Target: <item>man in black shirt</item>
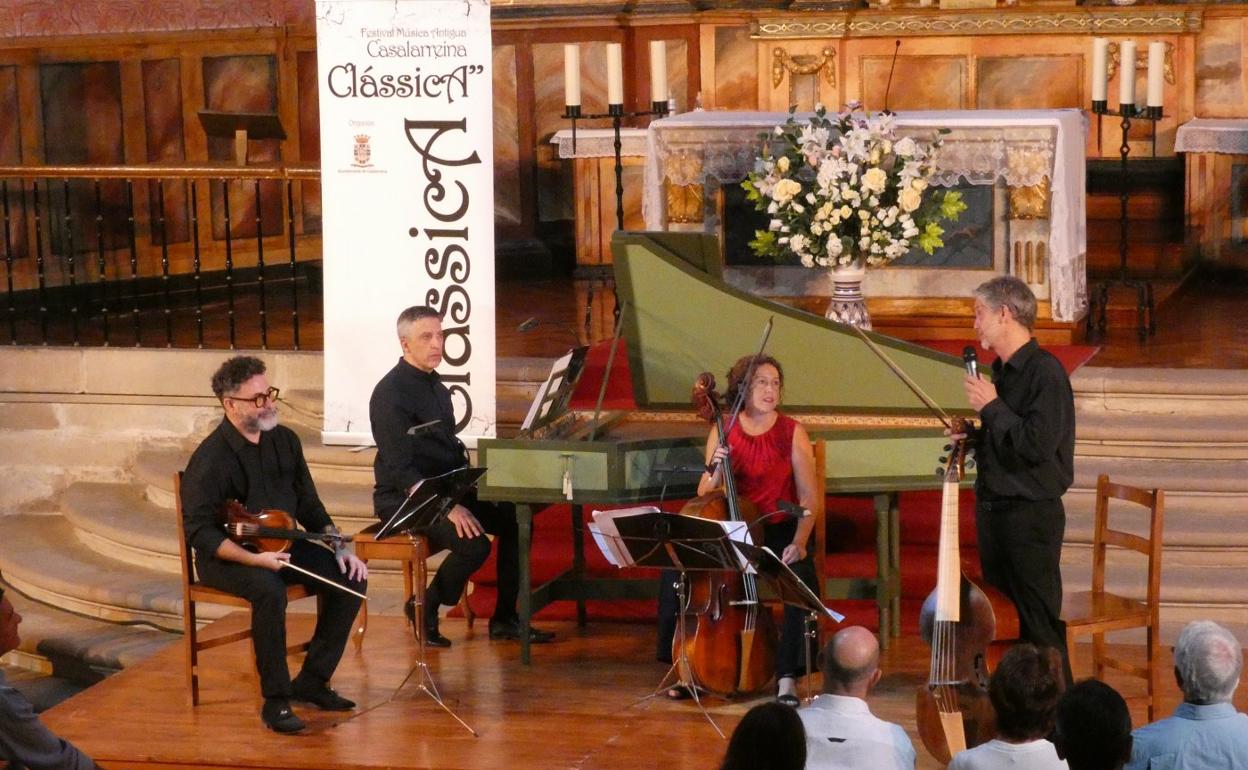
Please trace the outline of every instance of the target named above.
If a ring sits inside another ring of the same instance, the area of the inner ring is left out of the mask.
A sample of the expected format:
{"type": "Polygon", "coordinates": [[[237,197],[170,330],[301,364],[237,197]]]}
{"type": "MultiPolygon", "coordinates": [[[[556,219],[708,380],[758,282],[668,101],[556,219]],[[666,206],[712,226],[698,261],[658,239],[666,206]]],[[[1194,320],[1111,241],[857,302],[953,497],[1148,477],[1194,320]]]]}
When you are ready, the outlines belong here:
{"type": "MultiPolygon", "coordinates": [[[[396,325],[403,357],[376,385],[370,400],[371,431],[376,444],[374,502],[375,514],[384,521],[396,511],[420,480],[443,474],[469,464],[466,449],[457,436],[451,393],[435,369],[442,362],[443,336],[440,314],[427,306],[413,306],[401,312],[396,325]]],[[[438,606],[455,606],[469,578],[489,557],[490,543],[485,533],[494,534],[498,542],[496,609],[489,623],[490,639],[519,639],[520,627],[516,606],[518,591],[518,531],[514,504],[479,501],[473,492],[426,532],[432,553],[448,548],[450,552],[426,590],[425,644],[448,648],[452,642],[439,633],[438,606]]],[[[530,627],[530,642],[545,642],[554,637],[551,633],[530,627]]],[[[415,616],[409,603],[409,618],[415,616]]]]}
{"type": "Polygon", "coordinates": [[[1071,680],[1064,623],[1060,618],[1062,599],[1060,556],[1066,518],[1061,498],[1073,481],[1075,421],[1072,387],[1062,365],[1052,354],[1040,349],[1032,334],[1036,316],[1036,298],[1026,283],[1016,277],[1003,276],[985,282],[975,290],[975,327],[981,346],[996,353],[992,381],[968,375],[963,383],[971,406],[980,414],[981,424],[974,438],[978,465],[976,519],[978,542],[984,578],[1012,599],[1019,613],[1022,639],[1040,645],[1054,647],[1062,653],[1067,681],[1071,680]]]}
{"type": "Polygon", "coordinates": [[[248,510],[277,509],[290,513],[308,532],[337,532],[318,496],[297,436],[290,429],[277,425],[276,388],[270,388],[262,360],[241,355],[226,361],[212,377],[212,390],[222,403],[225,419],[202,442],[189,461],[180,490],[187,543],[194,549],[197,575],[202,583],[244,597],[250,602],[253,645],[264,701],[261,716],[266,725],[279,733],[302,731],[304,724],[288,705],[291,699],[309,702],[325,710],[351,710],[356,704],[332,691],[327,684],[338,664],[362,600],[283,565],[288,562],[361,593],[366,589],[367,567],[345,548],[332,549],[304,539],[293,542],[289,553],[252,552],[225,537],[223,507],[228,500],[240,501],[248,510]],[[301,673],[291,682],[286,660],[286,584],[299,581],[318,594],[319,616],[301,673]]]}

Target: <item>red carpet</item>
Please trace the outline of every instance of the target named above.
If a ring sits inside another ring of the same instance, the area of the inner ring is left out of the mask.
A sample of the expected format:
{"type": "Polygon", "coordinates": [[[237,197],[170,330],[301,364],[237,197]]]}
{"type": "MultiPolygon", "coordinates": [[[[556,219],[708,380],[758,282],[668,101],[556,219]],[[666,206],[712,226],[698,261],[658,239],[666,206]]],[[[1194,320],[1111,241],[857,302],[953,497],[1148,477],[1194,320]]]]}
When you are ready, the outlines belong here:
{"type": "MultiPolygon", "coordinates": [[[[903,493],[900,498],[902,562],[902,633],[917,633],[919,606],[934,586],[940,502],[939,491],[903,493]]],[[[875,574],[874,514],[870,498],[834,498],[828,499],[826,540],[829,552],[825,563],[828,576],[869,576],[875,574]]],[[[550,506],[535,517],[532,555],[533,585],[539,585],[570,566],[572,552],[568,505],[550,506]]],[[[605,373],[610,342],[591,347],[583,374],[571,401],[574,408],[593,408],[605,373]]],[[[620,341],[603,402],[603,409],[635,409],[625,340],[620,341]]],[[[652,601],[589,602],[587,611],[591,620],[654,620],[656,610],[652,601]]],[[[975,494],[968,490],[960,495],[962,559],[967,571],[978,572],[973,514],[975,494]]],[[[473,578],[476,589],[469,599],[475,613],[487,617],[494,611],[495,559],[493,555],[473,578]]],[[[876,608],[872,600],[835,601],[835,609],[847,615],[847,622],[877,628],[876,608]]],[[[1086,363],[1098,350],[1089,346],[1048,346],[1070,373],[1086,363]]],[[[622,571],[609,566],[591,540],[585,543],[588,570],[599,575],[623,575],[622,571]]],[[[536,618],[567,619],[575,617],[575,603],[557,602],[539,612],[536,618]]],[[[967,341],[920,341],[920,344],[960,358],[967,341]]],[[[977,347],[978,359],[987,367],[996,356],[977,347]]],[[[631,570],[629,577],[653,575],[651,571],[631,570]]],[[[664,508],[679,511],[681,501],[669,501],[664,508]]],[[[587,507],[585,517],[592,515],[587,507]]]]}

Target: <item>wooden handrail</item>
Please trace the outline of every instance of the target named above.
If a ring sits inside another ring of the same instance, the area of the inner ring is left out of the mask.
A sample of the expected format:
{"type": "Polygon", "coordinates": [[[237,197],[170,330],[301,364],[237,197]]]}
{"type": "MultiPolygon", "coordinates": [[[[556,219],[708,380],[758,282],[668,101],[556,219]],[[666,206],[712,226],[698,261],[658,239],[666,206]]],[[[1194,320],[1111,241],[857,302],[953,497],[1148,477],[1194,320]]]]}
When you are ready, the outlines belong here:
{"type": "Polygon", "coordinates": [[[234,178],[292,180],[315,180],[321,177],[320,165],[312,164],[264,165],[240,166],[224,163],[194,165],[186,164],[147,164],[140,166],[98,165],[0,165],[0,178],[82,178],[93,179],[184,178],[230,179],[234,178]]]}

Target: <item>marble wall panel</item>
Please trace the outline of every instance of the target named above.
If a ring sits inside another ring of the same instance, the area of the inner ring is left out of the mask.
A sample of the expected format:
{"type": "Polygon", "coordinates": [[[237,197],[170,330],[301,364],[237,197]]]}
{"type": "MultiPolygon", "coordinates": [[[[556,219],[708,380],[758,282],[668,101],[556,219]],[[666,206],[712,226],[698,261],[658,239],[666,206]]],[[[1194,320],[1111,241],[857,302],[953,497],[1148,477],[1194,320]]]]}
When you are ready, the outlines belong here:
{"type": "MultiPolygon", "coordinates": [[[[296,54],[297,99],[300,160],[313,163],[320,160],[319,105],[319,85],[317,77],[317,57],[315,51],[301,51],[296,54]]],[[[302,233],[320,233],[322,229],[321,183],[306,181],[299,184],[302,195],[302,233]]]]}
{"type": "MultiPolygon", "coordinates": [[[[141,66],[146,140],[146,158],[148,162],[179,162],[185,160],[180,63],[178,59],[144,60],[141,66]]],[[[189,238],[189,189],[185,183],[166,183],[164,187],[163,204],[165,223],[164,234],[170,243],[186,242],[189,238]]],[[[154,212],[160,211],[160,186],[150,181],[148,190],[150,210],[154,212]]],[[[156,218],[152,217],[152,242],[160,242],[156,218]]]]}
{"type": "Polygon", "coordinates": [[[516,65],[516,47],[512,45],[494,46],[492,59],[493,75],[494,191],[496,224],[502,225],[523,223],[523,214],[521,204],[519,126],[519,110],[516,65]]]}
{"type": "Polygon", "coordinates": [[[1084,61],[1082,56],[1023,56],[1019,57],[979,57],[976,62],[976,109],[1043,109],[1076,108],[1083,106],[1084,61]]]}
{"type": "MultiPolygon", "coordinates": [[[[270,113],[277,110],[277,67],[275,57],[268,55],[242,55],[238,56],[206,57],[202,60],[205,109],[226,112],[247,112],[270,113]]],[[[254,238],[256,234],[256,192],[253,183],[233,182],[228,185],[230,197],[231,238],[254,238]]],[[[276,235],[283,232],[284,195],[280,184],[266,181],[259,184],[264,235],[276,235]]],[[[249,165],[280,163],[280,142],[276,140],[249,141],[249,165]]],[[[226,238],[225,218],[221,183],[212,183],[213,236],[220,241],[226,238]]],[[[214,161],[232,161],[234,157],[234,143],[231,137],[208,137],[208,157],[214,161]]],[[[296,129],[292,126],[283,126],[288,132],[296,129]]]]}
{"type": "Polygon", "coordinates": [[[676,99],[676,112],[682,112],[690,110],[693,106],[689,97],[688,49],[687,42],[683,39],[666,41],[666,65],[668,78],[669,94],[676,99]]]}
{"type": "Polygon", "coordinates": [[[1244,78],[1244,20],[1239,18],[1215,18],[1206,20],[1201,33],[1196,40],[1195,84],[1195,114],[1204,117],[1240,117],[1248,107],[1245,103],[1244,78]]]}
{"type": "MultiPolygon", "coordinates": [[[[967,109],[968,75],[968,61],[962,56],[903,56],[896,57],[896,67],[892,81],[893,85],[888,95],[888,107],[893,110],[946,110],[967,109]]],[[[859,79],[863,95],[862,100],[870,109],[883,108],[889,80],[889,71],[894,58],[890,56],[865,56],[858,59],[859,79]]]]}
{"type": "Polygon", "coordinates": [[[748,27],[720,27],[715,29],[715,43],[714,98],[712,104],[716,109],[735,110],[758,110],[759,74],[757,60],[757,43],[750,39],[748,27]]]}

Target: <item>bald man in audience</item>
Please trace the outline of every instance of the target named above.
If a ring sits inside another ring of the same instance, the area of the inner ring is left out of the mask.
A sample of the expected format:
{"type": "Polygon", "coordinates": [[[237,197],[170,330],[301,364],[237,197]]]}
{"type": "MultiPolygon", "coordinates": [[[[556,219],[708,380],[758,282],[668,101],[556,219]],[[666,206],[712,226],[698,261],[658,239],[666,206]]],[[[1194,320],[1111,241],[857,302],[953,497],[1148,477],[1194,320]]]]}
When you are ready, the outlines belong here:
{"type": "Polygon", "coordinates": [[[806,729],[807,751],[807,770],[835,770],[870,767],[874,770],[914,770],[916,759],[915,750],[904,729],[898,725],[883,721],[871,714],[866,699],[883,674],[879,667],[880,650],[875,635],[860,625],[843,629],[835,634],[819,654],[819,667],[823,675],[823,693],[798,712],[806,729]]]}
{"type": "Polygon", "coordinates": [[[1126,766],[1127,770],[1212,770],[1216,768],[1248,768],[1248,715],[1238,712],[1232,702],[1243,669],[1243,651],[1237,638],[1226,629],[1211,621],[1192,621],[1181,631],[1174,648],[1174,674],[1184,698],[1171,716],[1140,728],[1134,732],[1131,759],[1126,766]]]}

